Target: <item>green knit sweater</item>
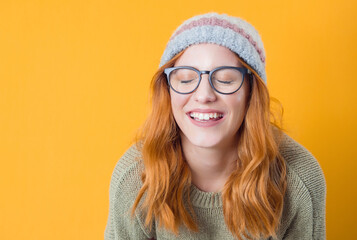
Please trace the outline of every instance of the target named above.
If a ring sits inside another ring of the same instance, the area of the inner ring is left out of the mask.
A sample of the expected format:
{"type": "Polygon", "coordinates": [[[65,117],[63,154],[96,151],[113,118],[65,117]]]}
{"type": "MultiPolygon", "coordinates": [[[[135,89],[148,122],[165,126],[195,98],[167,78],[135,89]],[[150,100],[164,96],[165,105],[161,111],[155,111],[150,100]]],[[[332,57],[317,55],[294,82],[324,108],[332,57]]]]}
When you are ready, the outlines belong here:
{"type": "MultiPolygon", "coordinates": [[[[120,239],[127,240],[132,239],[137,240],[154,238],[158,240],[165,239],[179,239],[183,240],[194,239],[203,240],[216,239],[223,240],[234,239],[232,235],[228,230],[224,221],[221,194],[214,194],[201,191],[193,185],[191,187],[191,201],[195,212],[197,216],[197,221],[199,228],[199,232],[193,232],[182,226],[179,231],[179,235],[177,236],[163,228],[158,228],[157,222],[154,223],[151,231],[144,227],[144,216],[138,212],[133,219],[130,215],[132,206],[139,190],[142,185],[141,180],[141,170],[143,166],[140,152],[133,146],[126,152],[118,162],[113,172],[111,180],[109,194],[110,198],[108,222],[105,231],[105,240],[116,240],[120,239]]],[[[280,150],[287,164],[287,191],[284,200],[284,207],[280,226],[277,232],[278,239],[300,240],[321,239],[325,239],[325,215],[326,187],[324,175],[316,159],[302,146],[286,135],[284,135],[284,139],[280,147],[280,150]]]]}

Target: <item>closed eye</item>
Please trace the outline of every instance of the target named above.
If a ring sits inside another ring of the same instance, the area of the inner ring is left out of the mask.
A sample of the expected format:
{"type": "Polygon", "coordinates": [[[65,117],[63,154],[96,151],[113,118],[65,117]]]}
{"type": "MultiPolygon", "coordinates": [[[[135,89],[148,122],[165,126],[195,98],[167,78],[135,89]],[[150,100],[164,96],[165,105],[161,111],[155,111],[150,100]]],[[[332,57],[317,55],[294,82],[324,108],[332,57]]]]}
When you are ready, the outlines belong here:
{"type": "Polygon", "coordinates": [[[230,84],[234,81],[227,81],[217,80],[218,83],[223,84],[230,84]]]}
{"type": "Polygon", "coordinates": [[[185,84],[192,83],[190,82],[195,81],[193,79],[191,80],[181,80],[180,83],[185,84]]]}

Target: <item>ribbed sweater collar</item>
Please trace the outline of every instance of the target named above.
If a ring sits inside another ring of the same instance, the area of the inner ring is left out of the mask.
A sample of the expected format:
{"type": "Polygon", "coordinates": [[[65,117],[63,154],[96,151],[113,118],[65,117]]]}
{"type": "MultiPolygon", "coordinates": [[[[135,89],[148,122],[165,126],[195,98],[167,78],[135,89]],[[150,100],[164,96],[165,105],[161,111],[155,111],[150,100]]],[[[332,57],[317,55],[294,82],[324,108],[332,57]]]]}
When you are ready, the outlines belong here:
{"type": "Polygon", "coordinates": [[[211,192],[206,192],[202,191],[192,184],[191,187],[190,197],[193,206],[203,208],[215,208],[222,207],[223,205],[222,200],[222,196],[221,192],[217,193],[211,192]]]}

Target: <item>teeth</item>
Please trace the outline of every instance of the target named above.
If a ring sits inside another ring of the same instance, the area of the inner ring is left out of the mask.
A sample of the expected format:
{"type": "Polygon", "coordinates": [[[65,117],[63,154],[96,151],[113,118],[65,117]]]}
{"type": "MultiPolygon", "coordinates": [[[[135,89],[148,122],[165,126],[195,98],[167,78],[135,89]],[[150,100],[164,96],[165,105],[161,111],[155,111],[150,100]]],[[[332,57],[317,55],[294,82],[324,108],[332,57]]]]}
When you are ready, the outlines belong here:
{"type": "Polygon", "coordinates": [[[204,121],[202,120],[207,121],[210,119],[214,119],[221,118],[223,117],[223,114],[215,113],[202,113],[192,112],[191,111],[190,116],[193,118],[197,120],[204,121]]]}

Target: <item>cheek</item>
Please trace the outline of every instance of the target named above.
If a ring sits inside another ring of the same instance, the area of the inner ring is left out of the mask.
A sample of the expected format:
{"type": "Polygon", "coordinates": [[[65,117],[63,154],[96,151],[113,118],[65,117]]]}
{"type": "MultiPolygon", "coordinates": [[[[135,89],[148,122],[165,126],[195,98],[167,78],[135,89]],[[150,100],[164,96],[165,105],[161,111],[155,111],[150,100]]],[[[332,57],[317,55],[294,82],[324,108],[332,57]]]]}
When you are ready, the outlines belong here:
{"type": "Polygon", "coordinates": [[[250,88],[249,83],[245,81],[243,86],[242,87],[238,92],[238,96],[232,100],[232,101],[231,105],[236,107],[234,108],[237,109],[240,115],[243,114],[244,116],[246,112],[249,99],[250,92],[250,88]]]}
{"type": "Polygon", "coordinates": [[[178,116],[179,118],[178,114],[182,112],[183,114],[184,112],[184,107],[186,104],[189,98],[187,95],[178,94],[172,91],[170,91],[171,105],[174,116],[177,121],[178,116]]]}
{"type": "Polygon", "coordinates": [[[231,112],[234,119],[233,121],[239,121],[239,123],[241,119],[244,118],[247,109],[248,97],[247,93],[242,91],[243,92],[241,92],[235,96],[229,96],[229,98],[225,99],[226,105],[230,107],[229,108],[231,112]]]}

